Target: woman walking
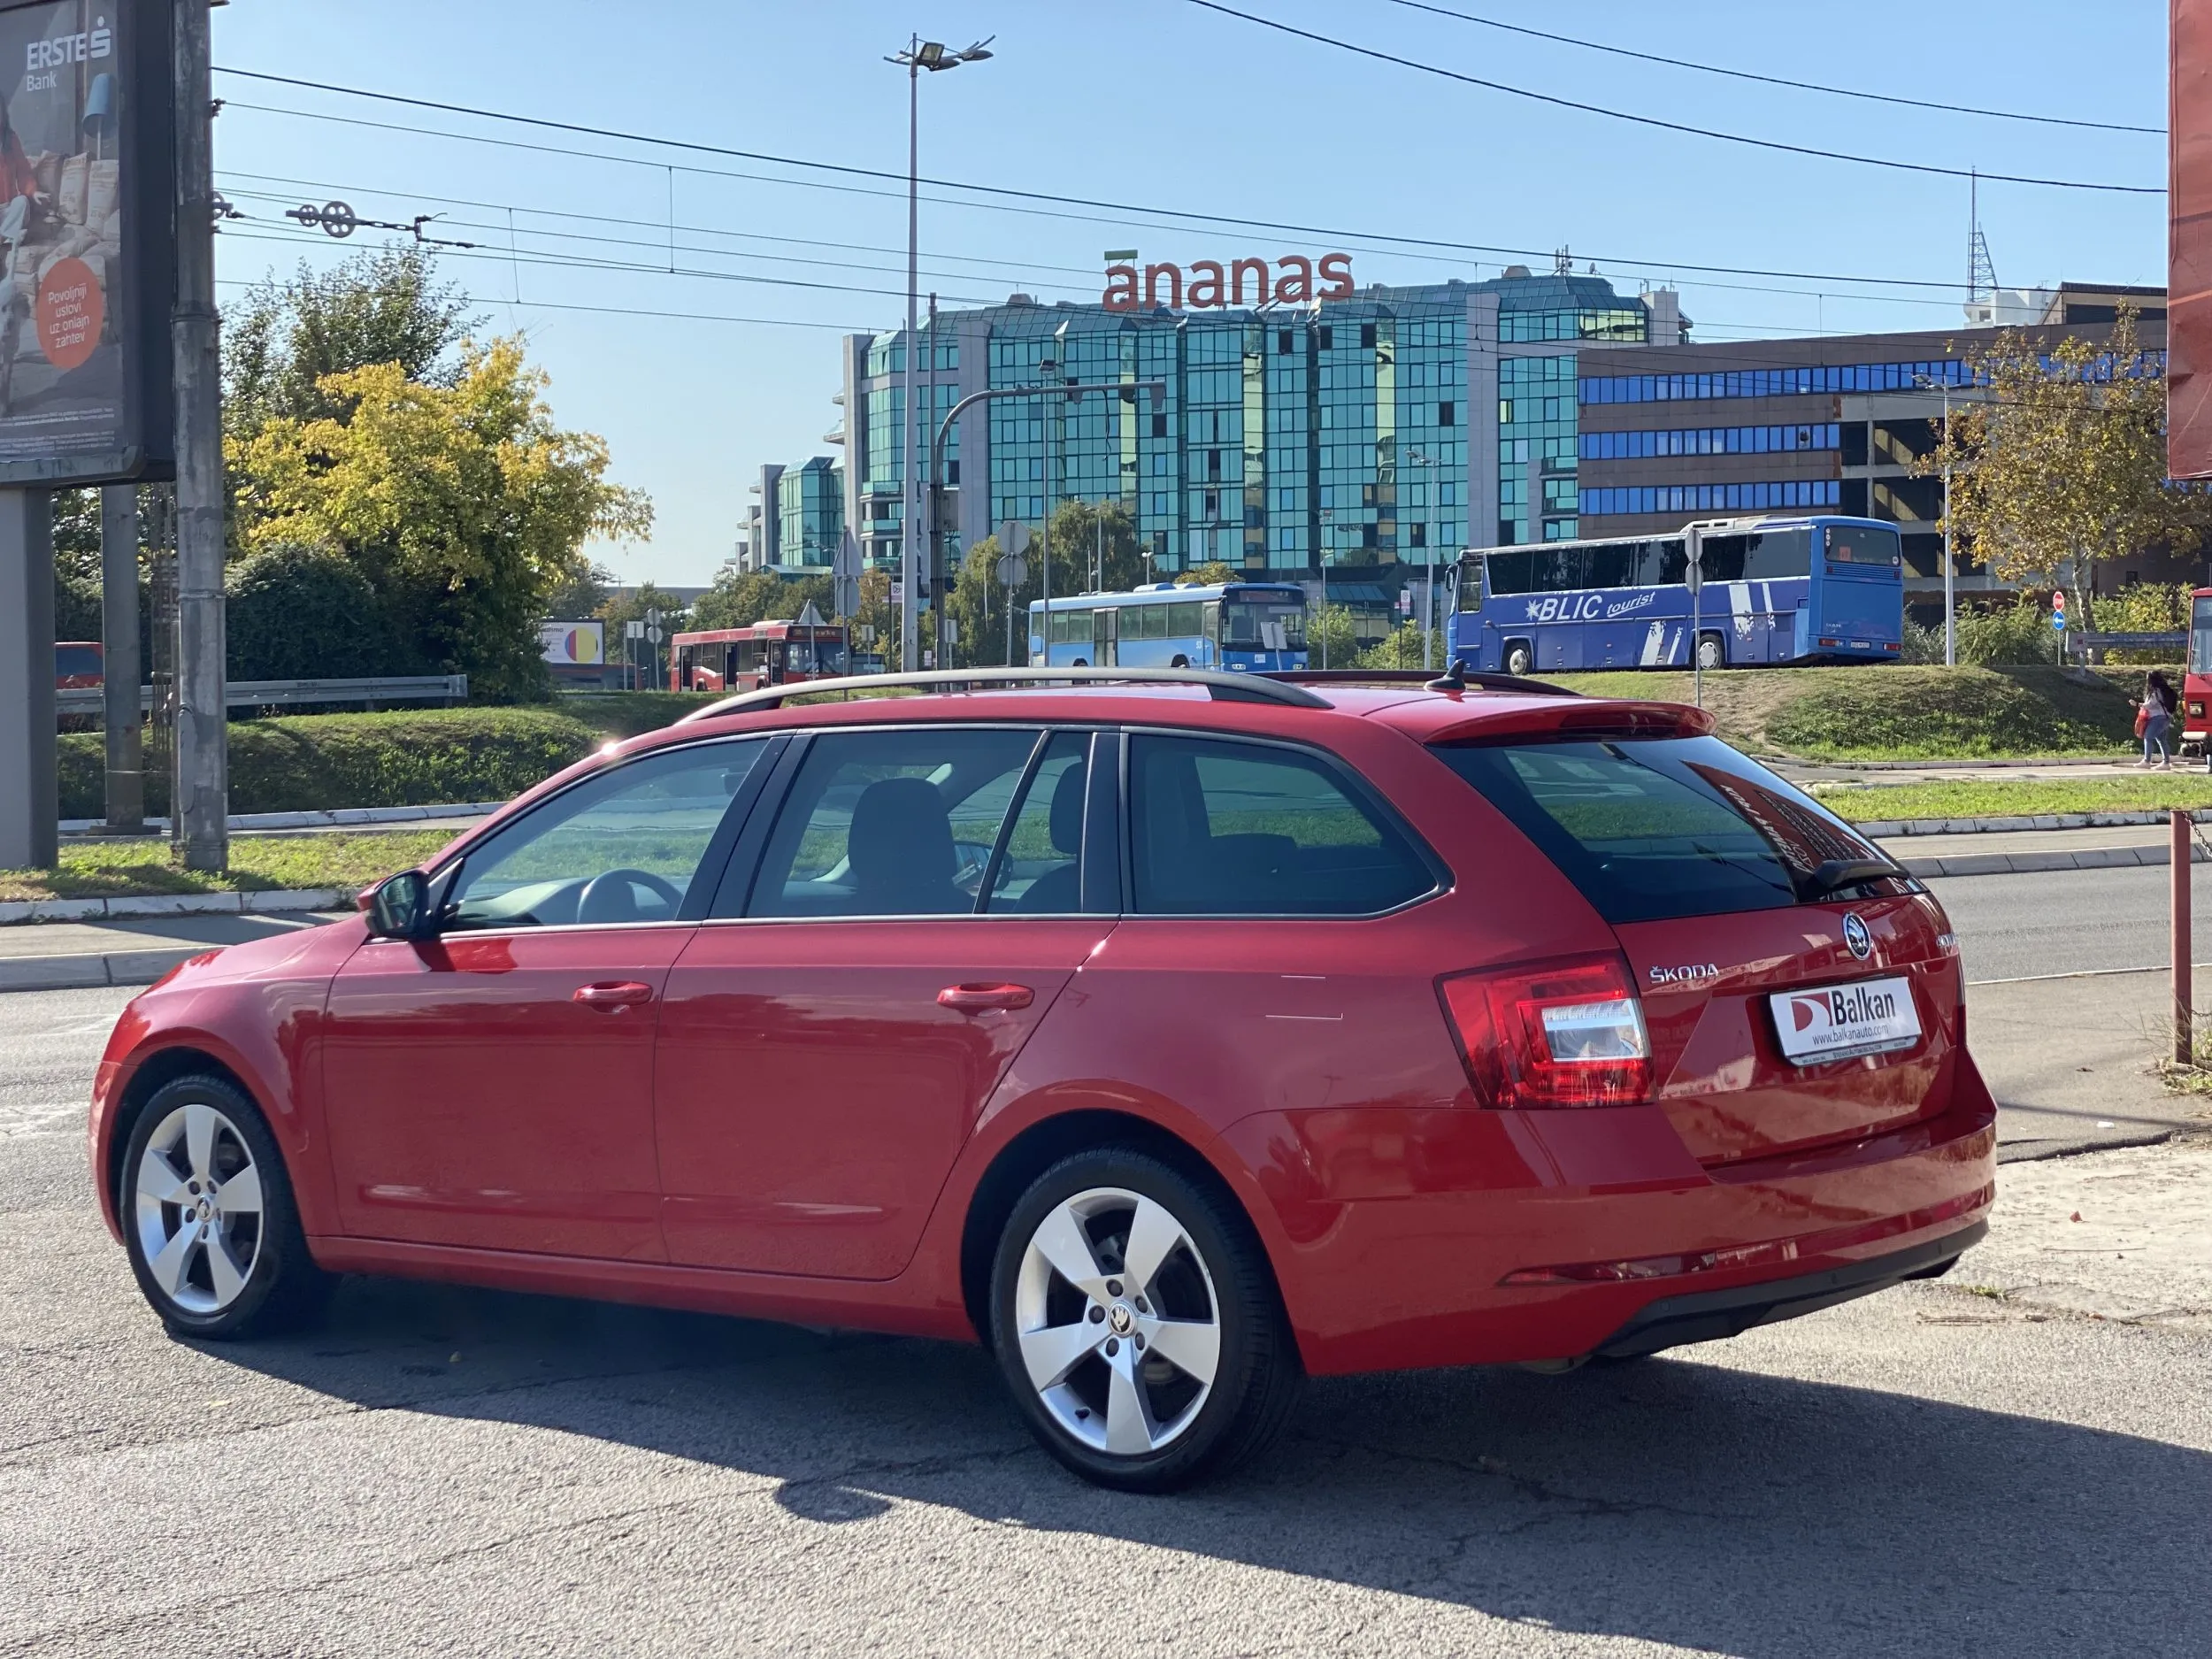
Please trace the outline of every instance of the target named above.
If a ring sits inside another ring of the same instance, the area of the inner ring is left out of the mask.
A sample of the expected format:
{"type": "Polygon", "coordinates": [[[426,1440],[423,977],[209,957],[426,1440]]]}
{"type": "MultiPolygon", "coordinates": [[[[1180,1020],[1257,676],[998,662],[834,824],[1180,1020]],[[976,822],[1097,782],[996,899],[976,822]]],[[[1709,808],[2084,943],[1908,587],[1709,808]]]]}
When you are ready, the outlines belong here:
{"type": "Polygon", "coordinates": [[[2139,729],[2143,740],[2143,757],[2138,768],[2170,770],[2170,755],[2167,737],[2178,703],[2174,689],[2161,671],[2153,670],[2147,676],[2144,696],[2141,702],[2139,729]],[[2154,765],[2152,757],[2154,747],[2158,757],[2154,765]]]}

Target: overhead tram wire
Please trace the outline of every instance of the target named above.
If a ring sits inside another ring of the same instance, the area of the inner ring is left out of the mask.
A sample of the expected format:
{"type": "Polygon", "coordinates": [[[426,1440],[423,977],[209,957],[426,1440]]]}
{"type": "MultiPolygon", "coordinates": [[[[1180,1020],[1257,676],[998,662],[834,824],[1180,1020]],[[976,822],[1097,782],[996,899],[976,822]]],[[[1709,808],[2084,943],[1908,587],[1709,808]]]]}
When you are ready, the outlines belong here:
{"type": "MultiPolygon", "coordinates": [[[[921,181],[932,188],[1009,197],[1010,203],[974,202],[943,196],[926,198],[940,204],[1133,227],[1130,217],[1099,219],[1060,210],[1073,206],[1187,223],[1141,227],[1183,231],[1198,223],[1271,231],[1369,243],[1516,259],[1549,259],[1552,251],[1274,220],[926,177],[921,181]],[[1045,207],[1021,206],[1018,203],[1057,204],[1045,207]]],[[[217,72],[324,92],[649,145],[904,184],[904,173],[572,124],[471,106],[434,102],[341,85],[219,66],[217,72]]],[[[1784,280],[1965,292],[1969,284],[1954,280],[1873,276],[1702,264],[1674,258],[1629,257],[1601,253],[1578,256],[1619,269],[1755,276],[1784,280]]],[[[666,164],[635,157],[480,134],[444,131],[233,100],[226,107],[396,133],[659,169],[666,164]]],[[[895,194],[808,180],[694,166],[694,174],[877,196],[895,194]]],[[[1980,173],[1983,180],[2003,177],[1980,173]]]]}
{"type": "MultiPolygon", "coordinates": [[[[634,318],[778,327],[791,327],[847,334],[871,332],[863,326],[784,318],[737,317],[720,313],[692,312],[629,307],[593,305],[531,299],[514,301],[503,297],[486,299],[471,293],[463,295],[470,305],[518,305],[522,309],[634,318]]],[[[218,279],[217,287],[250,291],[259,284],[240,279],[218,279]]]]}
{"type": "MultiPolygon", "coordinates": [[[[624,227],[662,234],[666,222],[517,206],[447,196],[422,189],[359,186],[224,170],[223,178],[292,184],[303,190],[347,196],[442,204],[486,211],[624,227]]],[[[1697,288],[1825,299],[1858,303],[1951,308],[1955,301],[1906,295],[1839,295],[1816,289],[1702,280],[1688,286],[1697,288]]],[[[677,225],[678,233],[764,240],[784,245],[815,246],[898,256],[902,250],[887,246],[767,236],[705,226],[677,225]]],[[[1089,288],[1031,280],[1036,273],[1046,271],[1094,277],[1095,273],[1085,268],[1041,265],[1024,265],[937,252],[930,257],[1003,267],[1033,288],[1075,294],[1090,292],[1089,288]]],[[[752,258],[870,270],[891,267],[847,265],[836,261],[815,261],[733,250],[694,248],[689,250],[736,258],[752,258]]],[[[522,235],[590,242],[620,240],[520,226],[522,235]]],[[[289,195],[234,188],[227,193],[236,201],[289,202],[289,195]]],[[[507,223],[443,219],[451,227],[505,234],[507,223]]],[[[948,280],[980,280],[990,273],[931,273],[948,280]]],[[[1371,250],[1400,259],[1413,257],[1392,250],[1371,250]]]]}
{"type": "Polygon", "coordinates": [[[1930,175],[2093,192],[2164,196],[2165,186],[2140,186],[1995,173],[1973,169],[1866,156],[1707,128],[1590,104],[1479,77],[1300,27],[1256,13],[1240,11],[1216,0],[1187,0],[1187,4],[1256,26],[1351,54],[1517,97],[1654,128],[1776,152],[1930,175]]]}
{"type": "Polygon", "coordinates": [[[1789,89],[1953,114],[2101,131],[2165,136],[2167,128],[1948,104],[1754,73],[1570,36],[1486,17],[1420,0],[1388,0],[1407,10],[1452,19],[1508,33],[1632,59],[1789,89]]]}
{"type": "MultiPolygon", "coordinates": [[[[657,242],[652,245],[662,250],[718,258],[760,261],[889,275],[901,274],[895,267],[696,245],[682,242],[657,242]]],[[[577,231],[541,230],[526,226],[516,227],[518,236],[549,241],[626,247],[645,246],[637,237],[601,236],[577,231]]],[[[509,227],[504,224],[440,216],[440,228],[503,234],[509,227]]],[[[261,191],[232,190],[229,197],[236,202],[283,203],[293,198],[261,191]]],[[[974,282],[979,273],[929,271],[923,274],[941,280],[974,282]]],[[[1062,283],[1033,284],[1041,289],[1068,294],[1085,294],[1090,290],[1062,283]]],[[[606,220],[612,224],[628,224],[658,232],[665,228],[661,223],[648,221],[606,220]]],[[[519,245],[512,250],[524,255],[549,251],[519,245]]],[[[872,293],[888,290],[862,289],[872,293]]]]}

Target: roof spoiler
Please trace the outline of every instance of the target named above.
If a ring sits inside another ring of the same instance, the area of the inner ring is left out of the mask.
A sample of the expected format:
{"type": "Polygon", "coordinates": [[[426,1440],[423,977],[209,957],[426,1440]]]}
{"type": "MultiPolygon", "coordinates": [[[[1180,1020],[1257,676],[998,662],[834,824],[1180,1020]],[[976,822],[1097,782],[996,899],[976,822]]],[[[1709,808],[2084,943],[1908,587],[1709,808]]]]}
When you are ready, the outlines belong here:
{"type": "Polygon", "coordinates": [[[1648,739],[1710,735],[1717,726],[1710,711],[1684,704],[1653,701],[1632,702],[1592,701],[1579,704],[1535,703],[1487,708],[1479,715],[1434,733],[1426,740],[1433,744],[1513,742],[1537,740],[1648,739]]]}

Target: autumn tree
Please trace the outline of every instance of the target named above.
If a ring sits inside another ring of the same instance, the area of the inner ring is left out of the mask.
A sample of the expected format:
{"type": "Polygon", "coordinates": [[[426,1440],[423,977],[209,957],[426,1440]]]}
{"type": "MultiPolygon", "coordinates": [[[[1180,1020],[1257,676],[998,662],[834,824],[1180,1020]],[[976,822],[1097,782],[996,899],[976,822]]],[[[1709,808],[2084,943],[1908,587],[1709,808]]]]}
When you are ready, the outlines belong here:
{"type": "Polygon", "coordinates": [[[444,672],[469,673],[474,694],[507,701],[541,695],[546,683],[536,633],[549,598],[573,580],[585,541],[594,536],[644,534],[652,515],[645,496],[609,482],[607,446],[597,436],[559,429],[544,401],[545,376],[526,366],[518,342],[465,348],[450,385],[411,378],[408,365],[396,360],[322,376],[316,384],[322,415],[276,414],[227,438],[226,453],[235,481],[238,538],[248,550],[285,542],[337,548],[358,564],[404,633],[444,672]]]}
{"type": "Polygon", "coordinates": [[[2156,545],[2185,555],[2200,541],[2206,508],[2201,495],[2170,481],[2166,471],[2164,360],[2139,344],[2137,308],[2124,302],[2108,338],[2101,344],[2075,334],[2054,342],[2028,331],[2008,329],[1973,364],[1981,396],[1954,402],[1948,427],[1936,450],[1916,465],[1922,473],[1952,472],[1947,511],[1952,528],[2001,580],[2070,589],[2077,626],[2093,627],[2096,565],[2156,545]]]}

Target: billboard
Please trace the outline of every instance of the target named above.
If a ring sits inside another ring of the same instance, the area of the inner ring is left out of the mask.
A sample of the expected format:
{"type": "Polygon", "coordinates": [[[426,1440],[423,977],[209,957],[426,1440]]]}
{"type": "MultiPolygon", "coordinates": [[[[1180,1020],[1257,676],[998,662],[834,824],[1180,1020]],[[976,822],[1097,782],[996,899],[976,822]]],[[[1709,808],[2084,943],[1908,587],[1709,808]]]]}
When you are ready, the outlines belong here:
{"type": "Polygon", "coordinates": [[[556,668],[583,667],[596,668],[605,664],[603,621],[572,621],[552,620],[541,624],[541,655],[548,665],[556,668]]]}
{"type": "Polygon", "coordinates": [[[173,476],[173,378],[170,318],[174,286],[173,217],[176,189],[169,0],[0,0],[0,486],[88,483],[173,476]]]}
{"type": "Polygon", "coordinates": [[[2174,479],[2212,478],[2212,0],[2172,0],[2170,51],[2168,318],[2168,471],[2174,479]]]}

